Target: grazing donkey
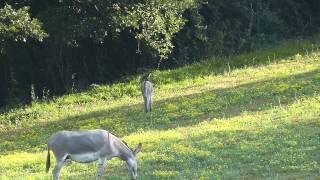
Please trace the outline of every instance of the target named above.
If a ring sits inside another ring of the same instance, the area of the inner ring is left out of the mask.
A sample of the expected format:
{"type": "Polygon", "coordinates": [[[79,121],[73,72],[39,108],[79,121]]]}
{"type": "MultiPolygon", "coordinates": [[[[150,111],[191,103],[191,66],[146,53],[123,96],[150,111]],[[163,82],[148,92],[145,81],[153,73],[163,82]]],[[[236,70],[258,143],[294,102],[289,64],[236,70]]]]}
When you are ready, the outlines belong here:
{"type": "Polygon", "coordinates": [[[46,172],[48,173],[50,166],[50,150],[52,150],[56,159],[56,165],[53,171],[53,176],[54,180],[58,180],[61,168],[66,159],[70,159],[74,161],[82,163],[86,163],[98,160],[98,165],[97,169],[96,180],[100,179],[103,173],[106,160],[109,160],[114,157],[118,157],[124,161],[126,161],[128,169],[130,173],[131,179],[134,180],[137,178],[137,155],[141,150],[142,146],[140,142],[138,146],[135,150],[132,150],[123,142],[118,138],[107,131],[100,129],[95,130],[79,131],[60,131],[54,134],[49,138],[48,143],[48,151],[46,165],[46,172]]]}
{"type": "Polygon", "coordinates": [[[150,112],[152,108],[152,96],[153,90],[152,83],[148,80],[150,76],[151,73],[145,73],[147,74],[143,74],[141,80],[141,88],[144,101],[145,111],[146,112],[150,112]]]}

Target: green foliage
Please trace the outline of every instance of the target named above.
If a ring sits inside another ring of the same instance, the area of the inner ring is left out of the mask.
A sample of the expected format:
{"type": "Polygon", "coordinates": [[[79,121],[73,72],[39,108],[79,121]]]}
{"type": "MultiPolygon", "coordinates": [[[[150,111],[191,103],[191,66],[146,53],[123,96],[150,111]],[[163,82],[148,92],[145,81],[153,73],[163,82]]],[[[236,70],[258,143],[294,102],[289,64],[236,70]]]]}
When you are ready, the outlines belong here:
{"type": "Polygon", "coordinates": [[[133,29],[136,39],[145,42],[149,46],[156,51],[160,58],[161,59],[166,59],[171,52],[173,48],[172,40],[175,34],[181,30],[185,24],[185,20],[182,15],[185,10],[195,5],[196,3],[192,1],[188,2],[174,1],[146,1],[143,3],[136,3],[131,6],[124,8],[124,14],[120,21],[122,21],[122,26],[128,28],[133,29]]]}
{"type": "MultiPolygon", "coordinates": [[[[8,0],[0,4],[3,8],[0,17],[0,35],[2,50],[6,49],[6,55],[1,54],[0,75],[0,81],[5,83],[0,84],[0,105],[30,103],[30,85],[34,83],[35,95],[42,99],[43,95],[43,88],[49,90],[51,95],[71,92],[74,84],[78,90],[85,89],[92,84],[101,84],[114,82],[126,76],[136,74],[140,68],[157,69],[173,68],[197,61],[206,57],[216,56],[223,57],[263,48],[282,39],[299,36],[310,35],[318,31],[320,24],[320,15],[318,9],[320,1],[277,0],[213,0],[125,0],[117,2],[100,0],[82,1],[55,0],[51,1],[40,1],[8,0]],[[44,40],[41,44],[35,41],[23,42],[29,38],[41,40],[45,37],[39,21],[43,22],[43,27],[50,36],[44,40]],[[79,74],[78,82],[73,82],[71,76],[75,73],[79,74]],[[6,3],[11,4],[14,8],[5,5],[6,3]],[[26,7],[30,7],[30,14],[26,7]],[[15,11],[16,7],[21,9],[15,11]]],[[[226,57],[217,60],[227,61],[226,57]]],[[[226,62],[218,62],[222,65],[226,62]]]]}
{"type": "MultiPolygon", "coordinates": [[[[24,178],[51,179],[51,174],[46,175],[44,170],[45,154],[43,150],[46,146],[47,138],[53,133],[59,130],[70,130],[104,128],[123,138],[132,147],[142,141],[143,149],[139,157],[139,179],[206,179],[210,178],[221,179],[247,178],[260,179],[305,179],[310,178],[318,179],[320,166],[319,145],[320,111],[319,98],[320,78],[319,74],[320,62],[319,42],[316,38],[312,40],[293,40],[282,43],[275,47],[235,56],[221,60],[214,58],[175,70],[159,71],[152,74],[151,78],[155,85],[154,108],[150,114],[144,114],[139,87],[139,77],[112,85],[92,85],[88,91],[66,95],[47,102],[36,102],[31,105],[3,111],[0,115],[0,162],[0,179],[24,178]],[[221,63],[229,59],[230,72],[226,63],[221,63]]],[[[71,179],[79,178],[92,179],[95,174],[96,163],[85,164],[74,163],[63,167],[61,177],[71,179]]],[[[107,165],[104,177],[110,179],[127,179],[127,171],[120,160],[110,160],[107,165]]]]}
{"type": "Polygon", "coordinates": [[[0,38],[1,44],[6,43],[6,41],[21,41],[26,42],[28,38],[37,39],[35,40],[42,41],[46,36],[47,38],[47,34],[42,30],[41,25],[42,25],[38,19],[34,18],[32,19],[29,14],[29,7],[24,7],[17,10],[13,9],[11,5],[5,5],[4,8],[0,9],[0,38]]]}
{"type": "Polygon", "coordinates": [[[199,0],[171,1],[144,1],[142,0],[137,2],[125,1],[117,3],[112,3],[108,1],[82,2],[62,2],[61,7],[57,7],[58,11],[62,12],[56,17],[51,17],[56,20],[60,16],[67,16],[65,21],[68,22],[68,29],[72,30],[68,35],[69,40],[67,40],[70,45],[78,46],[79,37],[94,37],[95,40],[103,44],[105,39],[110,36],[118,36],[121,31],[131,32],[137,41],[141,41],[154,51],[161,59],[167,58],[173,47],[172,40],[174,36],[183,26],[186,20],[182,16],[185,10],[196,6],[199,0]],[[71,19],[70,16],[77,18],[78,20],[71,19]]]}
{"type": "Polygon", "coordinates": [[[178,66],[196,61],[200,58],[212,55],[219,56],[223,56],[245,52],[261,48],[280,40],[294,36],[299,36],[309,34],[319,31],[319,14],[313,7],[319,7],[319,2],[315,1],[305,1],[289,0],[281,1],[269,0],[265,1],[259,0],[245,0],[241,1],[233,0],[215,0],[201,6],[195,10],[188,10],[185,16],[188,22],[182,31],[178,34],[174,40],[175,48],[171,59],[175,61],[167,61],[170,66],[174,65],[178,66]]]}

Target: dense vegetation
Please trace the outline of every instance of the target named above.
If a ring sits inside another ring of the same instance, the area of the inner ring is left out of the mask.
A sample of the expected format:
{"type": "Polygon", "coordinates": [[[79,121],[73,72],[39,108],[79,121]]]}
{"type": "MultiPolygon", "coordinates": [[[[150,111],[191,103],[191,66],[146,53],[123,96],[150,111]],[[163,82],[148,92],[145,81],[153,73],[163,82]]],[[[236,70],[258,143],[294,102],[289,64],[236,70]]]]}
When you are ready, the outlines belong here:
{"type": "MultiPolygon", "coordinates": [[[[0,113],[0,179],[51,179],[51,174],[45,175],[46,144],[48,137],[54,132],[60,130],[104,128],[125,139],[132,148],[142,141],[143,149],[139,157],[139,179],[314,179],[319,179],[320,170],[320,135],[320,93],[320,45],[319,37],[315,37],[310,40],[297,39],[279,43],[273,47],[227,58],[211,58],[175,70],[157,71],[151,76],[155,86],[155,97],[154,110],[148,114],[143,112],[142,98],[139,89],[139,78],[135,77],[124,83],[116,83],[112,85],[93,85],[89,90],[57,97],[50,101],[34,101],[30,106],[18,107],[0,113]]],[[[96,163],[84,164],[74,163],[68,164],[62,168],[62,179],[94,179],[96,163]]],[[[128,173],[122,161],[114,159],[108,162],[104,179],[128,179],[128,173]]]]}
{"type": "Polygon", "coordinates": [[[99,84],[112,82],[131,74],[140,73],[143,68],[155,69],[159,68],[172,68],[196,61],[202,57],[217,56],[224,56],[249,51],[282,39],[294,36],[308,35],[318,31],[320,23],[320,2],[316,0],[241,0],[216,0],[212,1],[198,0],[143,0],[105,1],[101,0],[81,1],[57,0],[8,0],[0,2],[0,39],[1,43],[0,66],[0,105],[30,102],[38,98],[45,99],[55,94],[69,92],[73,90],[82,89],[93,83],[99,84]],[[12,5],[5,8],[5,4],[12,5]]]}
{"type": "MultiPolygon", "coordinates": [[[[124,139],[133,147],[142,141],[143,149],[139,157],[139,179],[319,179],[320,170],[320,102],[320,49],[320,35],[320,1],[316,0],[126,0],[119,1],[107,0],[6,0],[0,3],[0,179],[50,179],[50,175],[45,174],[45,150],[48,137],[55,131],[103,128],[124,139]],[[146,71],[152,71],[151,79],[154,84],[154,110],[150,113],[143,113],[139,74],[146,71]]],[[[67,164],[62,171],[62,177],[70,179],[94,179],[96,163],[84,164],[67,164]]],[[[112,179],[127,179],[127,171],[119,160],[108,161],[105,177],[112,179]]]]}

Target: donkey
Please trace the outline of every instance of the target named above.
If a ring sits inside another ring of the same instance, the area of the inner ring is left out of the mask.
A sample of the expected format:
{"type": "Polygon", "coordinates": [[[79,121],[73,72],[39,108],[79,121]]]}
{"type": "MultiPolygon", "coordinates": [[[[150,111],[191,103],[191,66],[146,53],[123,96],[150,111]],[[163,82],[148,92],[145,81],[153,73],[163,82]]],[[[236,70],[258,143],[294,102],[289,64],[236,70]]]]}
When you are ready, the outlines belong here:
{"type": "Polygon", "coordinates": [[[105,163],[108,160],[112,159],[113,157],[117,157],[126,162],[131,178],[133,180],[137,179],[137,155],[141,150],[142,146],[140,142],[138,146],[135,150],[130,149],[127,145],[118,138],[112,134],[105,130],[99,129],[94,130],[80,131],[60,131],[52,135],[51,136],[48,141],[48,149],[46,165],[46,172],[48,173],[50,166],[50,150],[53,152],[57,162],[52,172],[54,180],[59,180],[59,176],[61,168],[66,159],[70,159],[77,162],[84,163],[92,162],[98,160],[98,165],[97,169],[96,180],[100,179],[103,174],[105,163]]]}
{"type": "Polygon", "coordinates": [[[141,89],[144,101],[144,105],[145,107],[144,109],[146,113],[151,111],[152,107],[152,98],[153,88],[152,84],[149,80],[150,74],[152,73],[145,73],[147,74],[143,74],[141,80],[141,89]]]}

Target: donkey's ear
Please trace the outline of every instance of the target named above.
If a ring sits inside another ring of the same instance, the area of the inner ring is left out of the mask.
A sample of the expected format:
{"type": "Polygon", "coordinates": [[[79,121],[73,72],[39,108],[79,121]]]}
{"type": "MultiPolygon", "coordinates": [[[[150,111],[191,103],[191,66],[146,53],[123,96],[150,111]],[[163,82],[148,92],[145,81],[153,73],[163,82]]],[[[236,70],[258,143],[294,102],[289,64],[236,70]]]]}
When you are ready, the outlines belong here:
{"type": "Polygon", "coordinates": [[[134,150],[134,154],[138,154],[141,150],[142,149],[142,145],[143,144],[139,143],[137,148],[134,150]]]}

